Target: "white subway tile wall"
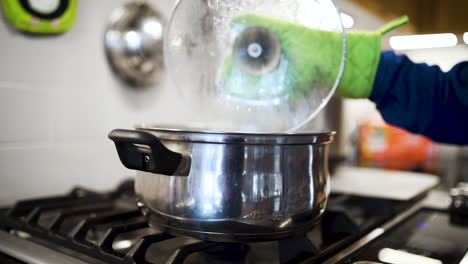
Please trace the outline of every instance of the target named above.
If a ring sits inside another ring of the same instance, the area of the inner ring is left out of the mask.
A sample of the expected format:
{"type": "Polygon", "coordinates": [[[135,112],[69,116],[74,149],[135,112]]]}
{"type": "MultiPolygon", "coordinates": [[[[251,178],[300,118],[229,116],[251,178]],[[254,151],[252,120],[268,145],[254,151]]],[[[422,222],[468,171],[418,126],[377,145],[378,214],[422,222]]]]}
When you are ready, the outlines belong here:
{"type": "Polygon", "coordinates": [[[52,122],[51,103],[50,93],[47,89],[39,90],[3,83],[4,87],[0,86],[0,124],[2,124],[2,129],[0,129],[0,144],[19,142],[33,142],[48,143],[51,135],[51,126],[52,122]]]}
{"type": "MultiPolygon", "coordinates": [[[[102,1],[80,0],[79,5],[78,18],[74,27],[67,33],[56,36],[32,36],[17,32],[4,19],[0,20],[0,205],[30,197],[64,193],[76,185],[88,186],[97,189],[111,189],[121,180],[134,174],[120,164],[113,145],[106,135],[114,128],[130,128],[140,123],[161,122],[169,123],[185,115],[170,103],[167,95],[170,90],[164,83],[153,92],[143,95],[147,103],[137,108],[130,100],[122,85],[115,79],[108,66],[104,55],[103,36],[108,17],[112,10],[128,1],[120,0],[106,0],[102,1]],[[165,100],[161,99],[165,93],[165,100]]],[[[159,8],[168,18],[175,3],[175,0],[153,0],[152,3],[159,8]]]]}

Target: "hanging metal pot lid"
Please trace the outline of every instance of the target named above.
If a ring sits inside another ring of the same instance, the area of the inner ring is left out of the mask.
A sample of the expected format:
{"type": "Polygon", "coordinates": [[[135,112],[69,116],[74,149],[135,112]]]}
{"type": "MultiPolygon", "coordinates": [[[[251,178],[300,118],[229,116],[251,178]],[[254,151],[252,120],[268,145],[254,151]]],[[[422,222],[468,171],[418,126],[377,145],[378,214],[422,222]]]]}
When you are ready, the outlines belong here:
{"type": "Polygon", "coordinates": [[[292,132],[306,124],[317,115],[333,95],[344,70],[346,45],[346,39],[339,13],[331,0],[283,0],[180,0],[168,26],[165,47],[165,55],[169,74],[178,89],[182,99],[205,121],[206,129],[239,132],[292,132]]]}
{"type": "Polygon", "coordinates": [[[160,12],[145,1],[135,1],[118,8],[112,12],[108,26],[105,35],[105,48],[108,61],[116,75],[123,81],[133,87],[147,87],[156,84],[164,70],[163,53],[163,34],[165,22],[160,12]]]}

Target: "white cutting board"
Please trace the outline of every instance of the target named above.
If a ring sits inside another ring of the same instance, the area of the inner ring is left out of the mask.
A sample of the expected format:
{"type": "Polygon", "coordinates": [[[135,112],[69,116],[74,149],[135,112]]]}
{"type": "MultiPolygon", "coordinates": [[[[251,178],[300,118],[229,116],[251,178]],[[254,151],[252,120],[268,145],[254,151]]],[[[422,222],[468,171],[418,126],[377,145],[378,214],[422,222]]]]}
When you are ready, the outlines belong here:
{"type": "Polygon", "coordinates": [[[374,169],[351,167],[339,167],[331,179],[331,187],[332,193],[346,194],[367,197],[381,198],[404,201],[412,199],[420,194],[428,191],[438,185],[440,181],[438,176],[429,174],[398,171],[391,171],[378,169],[374,169]]]}

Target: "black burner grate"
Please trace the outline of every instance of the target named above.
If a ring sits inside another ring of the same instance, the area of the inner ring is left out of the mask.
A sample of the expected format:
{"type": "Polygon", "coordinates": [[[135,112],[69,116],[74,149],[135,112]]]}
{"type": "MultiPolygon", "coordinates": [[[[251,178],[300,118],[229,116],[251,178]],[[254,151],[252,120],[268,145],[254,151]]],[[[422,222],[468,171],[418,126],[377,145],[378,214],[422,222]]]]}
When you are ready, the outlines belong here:
{"type": "MultiPolygon", "coordinates": [[[[128,181],[119,186],[116,191],[108,193],[97,193],[81,188],[76,188],[67,195],[43,199],[37,199],[17,202],[13,207],[0,210],[0,228],[16,235],[92,263],[117,263],[121,264],[148,263],[200,263],[199,259],[193,260],[193,252],[210,259],[201,262],[214,263],[244,263],[243,257],[248,254],[255,256],[256,247],[267,245],[266,255],[276,255],[273,262],[280,263],[299,263],[305,260],[319,263],[357,239],[370,229],[393,216],[395,212],[391,210],[392,204],[383,205],[384,201],[373,201],[368,211],[359,209],[357,213],[343,209],[341,196],[337,208],[333,209],[333,199],[321,224],[312,233],[278,242],[256,243],[242,245],[201,241],[185,238],[180,242],[166,246],[172,241],[183,239],[150,228],[146,220],[136,207],[132,181],[128,181]],[[376,206],[391,208],[386,211],[370,212],[376,206]],[[165,251],[158,249],[166,247],[171,249],[165,251]],[[155,245],[160,248],[154,250],[155,245]],[[358,214],[358,218],[352,216],[358,214]]],[[[363,202],[359,200],[348,199],[350,209],[353,203],[360,205],[354,208],[360,208],[363,202]]],[[[269,260],[262,263],[271,263],[269,260]]]]}
{"type": "MultiPolygon", "coordinates": [[[[0,227],[10,232],[68,253],[72,250],[77,254],[92,257],[99,261],[106,263],[133,264],[137,263],[150,264],[146,259],[146,253],[151,245],[172,239],[171,235],[164,233],[147,234],[138,239],[128,252],[123,253],[114,248],[116,239],[121,235],[149,228],[148,224],[134,204],[134,199],[132,194],[133,186],[132,182],[125,182],[115,192],[104,194],[94,192],[81,188],[75,188],[68,195],[42,199],[27,200],[18,202],[11,208],[0,210],[0,227]],[[63,225],[71,218],[81,218],[67,232],[63,234],[63,225]],[[109,225],[96,240],[90,239],[90,231],[98,232],[98,227],[109,225]],[[57,248],[59,244],[62,248],[57,248]]],[[[164,263],[182,263],[192,253],[205,250],[223,244],[219,243],[200,241],[179,247],[164,263]]]]}
{"type": "MultiPolygon", "coordinates": [[[[134,204],[121,199],[129,191],[122,186],[115,192],[108,194],[100,194],[81,188],[76,188],[67,195],[50,198],[21,201],[17,203],[10,209],[4,209],[0,211],[0,225],[6,230],[48,245],[60,245],[66,249],[72,250],[106,263],[121,263],[125,264],[144,263],[150,263],[144,258],[148,249],[152,244],[173,238],[173,236],[163,233],[157,233],[144,236],[125,254],[114,249],[114,243],[119,235],[143,229],[149,228],[148,224],[134,204]],[[90,231],[96,231],[96,227],[107,225],[112,224],[107,228],[97,241],[90,241],[89,237],[90,231]],[[62,233],[64,224],[71,218],[82,218],[66,233],[62,233]]],[[[182,246],[172,257],[172,263],[182,263],[185,256],[196,250],[200,250],[215,243],[200,243],[196,245],[182,246]]]]}

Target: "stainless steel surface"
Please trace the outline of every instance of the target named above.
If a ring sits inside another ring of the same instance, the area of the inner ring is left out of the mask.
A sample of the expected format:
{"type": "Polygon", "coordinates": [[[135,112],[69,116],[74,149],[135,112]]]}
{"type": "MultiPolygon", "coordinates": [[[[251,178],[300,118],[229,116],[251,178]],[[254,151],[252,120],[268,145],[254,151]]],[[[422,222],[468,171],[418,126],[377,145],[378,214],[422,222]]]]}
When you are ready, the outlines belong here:
{"type": "Polygon", "coordinates": [[[108,26],[106,30],[104,43],[107,57],[110,65],[116,74],[125,82],[136,87],[145,87],[156,83],[159,79],[164,70],[163,47],[163,37],[165,22],[160,12],[152,7],[145,1],[135,1],[126,4],[112,12],[108,26]]]}
{"type": "MultiPolygon", "coordinates": [[[[322,264],[333,264],[337,263],[354,252],[373,241],[394,227],[402,221],[406,219],[415,213],[419,210],[424,207],[424,201],[417,203],[407,210],[394,218],[382,226],[375,229],[357,241],[340,252],[336,254],[325,262],[322,264]]],[[[307,261],[303,263],[311,263],[307,261]]]]}
{"type": "Polygon", "coordinates": [[[19,238],[9,234],[3,231],[0,231],[0,252],[7,255],[24,262],[30,264],[87,264],[82,261],[72,257],[68,256],[51,249],[42,246],[24,239],[19,238]]]}
{"type": "Polygon", "coordinates": [[[292,134],[278,133],[277,134],[271,133],[237,133],[223,132],[199,131],[188,129],[172,129],[162,128],[142,127],[138,130],[148,131],[158,136],[162,140],[170,141],[187,142],[207,143],[236,144],[272,145],[292,145],[325,144],[331,143],[334,138],[335,134],[334,132],[328,133],[296,133],[292,134]]]}
{"type": "Polygon", "coordinates": [[[329,193],[328,152],[329,144],[333,138],[333,133],[323,134],[308,134],[296,135],[200,133],[157,129],[159,130],[143,130],[156,136],[165,147],[172,151],[192,158],[189,177],[158,174],[138,171],[136,179],[136,190],[142,212],[149,217],[151,223],[173,234],[193,236],[204,240],[223,241],[263,241],[279,239],[290,236],[297,232],[303,232],[312,227],[324,211],[329,193]]]}
{"type": "Polygon", "coordinates": [[[406,201],[414,199],[419,196],[426,194],[438,186],[440,179],[437,175],[400,171],[393,171],[378,169],[363,168],[343,166],[338,168],[331,178],[332,193],[336,193],[361,196],[362,197],[368,197],[379,198],[402,201],[406,201]],[[384,179],[385,184],[381,184],[384,179]]]}

